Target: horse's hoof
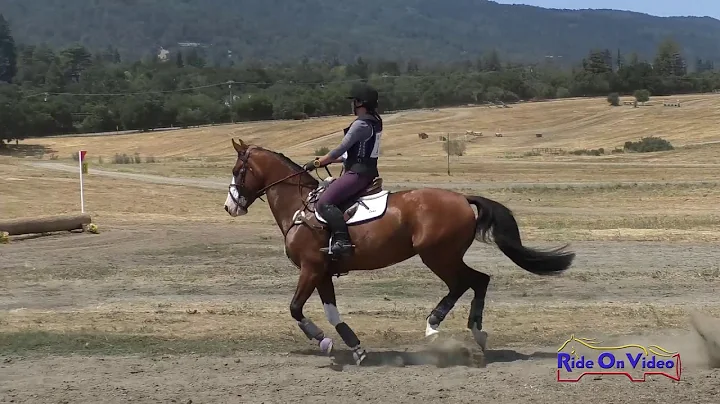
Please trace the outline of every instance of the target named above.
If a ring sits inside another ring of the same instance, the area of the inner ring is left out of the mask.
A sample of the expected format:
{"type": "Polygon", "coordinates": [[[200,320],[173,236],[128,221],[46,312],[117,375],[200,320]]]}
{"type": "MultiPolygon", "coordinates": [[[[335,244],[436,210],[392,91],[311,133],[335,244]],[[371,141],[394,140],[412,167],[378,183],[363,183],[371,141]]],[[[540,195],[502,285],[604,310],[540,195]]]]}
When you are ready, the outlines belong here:
{"type": "Polygon", "coordinates": [[[474,326],[471,330],[474,339],[478,345],[479,345],[483,352],[487,349],[487,347],[488,333],[484,331],[480,330],[478,330],[474,326]]]}
{"type": "Polygon", "coordinates": [[[355,361],[358,366],[366,359],[367,355],[366,351],[364,349],[360,348],[353,352],[353,357],[355,361]]]}
{"type": "Polygon", "coordinates": [[[439,333],[437,329],[432,327],[429,323],[430,322],[426,322],[426,326],[425,337],[429,339],[430,341],[434,341],[437,337],[439,333]]]}
{"type": "Polygon", "coordinates": [[[324,354],[329,355],[331,354],[333,346],[333,340],[330,338],[326,337],[321,340],[319,344],[320,349],[324,354]]]}

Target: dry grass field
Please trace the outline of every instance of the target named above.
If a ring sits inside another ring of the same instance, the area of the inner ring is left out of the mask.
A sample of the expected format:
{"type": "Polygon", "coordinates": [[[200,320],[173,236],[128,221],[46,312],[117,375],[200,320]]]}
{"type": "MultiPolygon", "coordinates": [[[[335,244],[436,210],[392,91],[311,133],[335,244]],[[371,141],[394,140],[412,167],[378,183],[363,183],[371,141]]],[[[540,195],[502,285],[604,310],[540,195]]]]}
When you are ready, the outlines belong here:
{"type": "MultiPolygon", "coordinates": [[[[234,137],[282,152],[302,165],[319,148],[335,145],[349,117],[229,125],[138,134],[61,137],[22,141],[11,156],[0,156],[0,218],[30,217],[79,211],[77,170],[71,154],[85,148],[91,168],[85,182],[86,206],[101,234],[57,234],[33,238],[18,237],[0,246],[0,402],[75,403],[117,402],[270,403],[333,401],[347,403],[474,402],[574,402],[590,396],[595,403],[628,402],[628,396],[646,402],[716,402],[719,372],[711,366],[706,345],[691,329],[689,315],[693,309],[720,316],[720,248],[720,169],[720,95],[680,96],[681,108],[662,107],[662,98],[653,98],[648,106],[610,108],[602,98],[518,104],[506,109],[480,107],[401,112],[386,116],[381,171],[388,188],[441,187],[490,197],[513,209],[526,244],[541,247],[569,242],[578,255],[574,266],[561,278],[541,279],[521,270],[491,245],[475,244],[467,254],[468,264],[492,276],[485,317],[491,345],[480,366],[465,351],[473,346],[465,326],[470,295],[463,297],[441,327],[444,337],[432,344],[424,340],[425,318],[447,289],[417,258],[370,273],[354,273],[336,280],[339,309],[371,353],[366,366],[353,366],[339,338],[334,365],[306,340],[289,315],[288,307],[298,273],[283,253],[282,237],[265,203],[257,202],[246,217],[232,219],[222,208],[235,156],[229,140],[234,137]],[[641,384],[615,377],[589,378],[575,384],[555,382],[555,351],[572,334],[614,343],[656,344],[682,354],[683,374],[680,383],[656,376],[641,384]],[[675,151],[587,156],[528,153],[543,148],[611,150],[644,136],[660,136],[672,142],[675,151]],[[484,135],[468,142],[465,156],[451,158],[451,177],[439,136],[462,138],[469,129],[484,135]],[[140,164],[114,164],[115,154],[140,155],[140,164]]],[[[307,304],[305,313],[334,337],[315,294],[307,304]]]]}

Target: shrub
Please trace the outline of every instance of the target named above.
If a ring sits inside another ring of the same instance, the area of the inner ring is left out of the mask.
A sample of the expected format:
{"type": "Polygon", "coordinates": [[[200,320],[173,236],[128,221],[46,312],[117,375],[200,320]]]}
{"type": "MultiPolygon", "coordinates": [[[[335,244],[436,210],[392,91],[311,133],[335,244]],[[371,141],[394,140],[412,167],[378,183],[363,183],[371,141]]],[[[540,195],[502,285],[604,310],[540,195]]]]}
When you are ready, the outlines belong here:
{"type": "Polygon", "coordinates": [[[582,149],[571,151],[570,154],[577,155],[586,155],[597,156],[604,155],[605,152],[603,148],[598,148],[600,149],[582,149]]]}
{"type": "Polygon", "coordinates": [[[123,153],[123,154],[116,153],[113,160],[114,164],[131,164],[132,162],[132,158],[123,153]]]}
{"type": "Polygon", "coordinates": [[[556,98],[566,98],[570,97],[570,92],[567,88],[563,87],[558,87],[556,91],[556,98]]]}
{"type": "Polygon", "coordinates": [[[329,153],[330,149],[327,147],[323,146],[315,150],[314,153],[317,156],[323,156],[329,153]]]}
{"type": "Polygon", "coordinates": [[[615,92],[608,95],[607,100],[612,106],[618,106],[620,105],[620,101],[619,94],[615,92]]]}
{"type": "Polygon", "coordinates": [[[634,92],[634,98],[635,96],[637,102],[639,102],[643,104],[648,101],[649,101],[650,97],[650,93],[648,90],[644,89],[639,89],[634,92]]]}
{"type": "Polygon", "coordinates": [[[649,136],[651,137],[643,137],[640,141],[634,142],[626,141],[623,147],[624,151],[641,153],[673,150],[674,148],[669,141],[659,137],[649,136]]]}
{"type": "Polygon", "coordinates": [[[442,143],[443,145],[443,150],[451,155],[459,156],[463,156],[466,150],[466,142],[462,140],[450,140],[442,143]]]}

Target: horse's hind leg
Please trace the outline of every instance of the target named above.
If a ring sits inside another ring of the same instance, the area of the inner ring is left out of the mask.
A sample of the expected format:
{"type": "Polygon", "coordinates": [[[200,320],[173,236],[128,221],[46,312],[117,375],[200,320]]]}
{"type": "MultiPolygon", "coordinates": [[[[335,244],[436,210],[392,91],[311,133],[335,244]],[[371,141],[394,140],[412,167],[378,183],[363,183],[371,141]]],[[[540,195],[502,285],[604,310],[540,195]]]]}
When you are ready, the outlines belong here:
{"type": "Polygon", "coordinates": [[[447,285],[449,290],[447,295],[439,302],[426,319],[426,328],[425,337],[436,336],[438,327],[462,296],[470,287],[467,281],[463,277],[464,270],[462,266],[448,262],[447,257],[434,253],[428,253],[424,254],[420,254],[422,261],[447,285]]]}
{"type": "Polygon", "coordinates": [[[471,303],[467,326],[471,331],[475,340],[484,351],[487,345],[487,334],[482,328],[484,305],[487,291],[490,279],[489,275],[476,271],[464,263],[463,278],[474,292],[474,297],[471,303]]]}

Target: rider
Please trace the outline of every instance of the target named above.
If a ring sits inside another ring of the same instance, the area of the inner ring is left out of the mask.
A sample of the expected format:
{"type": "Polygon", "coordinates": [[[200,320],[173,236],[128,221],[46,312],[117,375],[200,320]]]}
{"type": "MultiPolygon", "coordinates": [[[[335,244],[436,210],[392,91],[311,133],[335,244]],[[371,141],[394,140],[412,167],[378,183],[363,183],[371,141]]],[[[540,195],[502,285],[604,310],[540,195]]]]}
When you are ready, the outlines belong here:
{"type": "Polygon", "coordinates": [[[304,168],[309,171],[336,162],[343,162],[344,174],[330,184],[320,197],[317,203],[317,210],[327,222],[333,235],[333,243],[330,249],[331,254],[345,255],[353,252],[353,246],[350,239],[348,229],[343,216],[344,212],[338,207],[356,197],[370,185],[374,179],[379,176],[377,165],[379,153],[379,146],[383,127],[382,120],[377,111],[378,103],[378,92],[370,86],[362,84],[354,86],[348,98],[351,102],[353,112],[358,118],[348,127],[344,129],[344,137],[339,146],[325,155],[307,163],[304,168]],[[347,158],[341,158],[346,153],[347,158]]]}

